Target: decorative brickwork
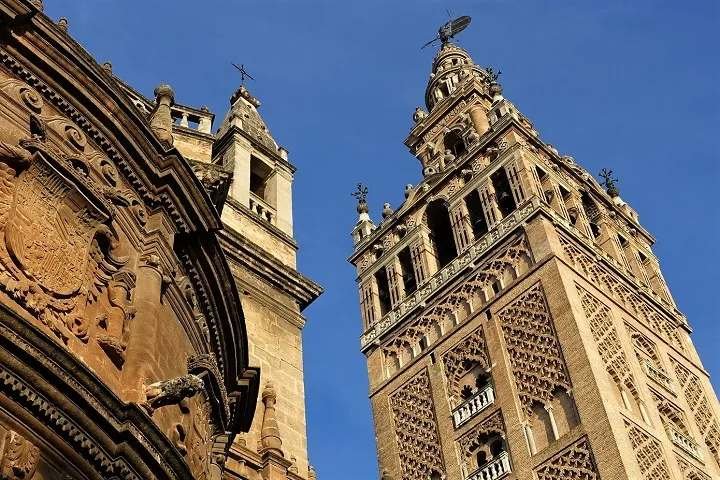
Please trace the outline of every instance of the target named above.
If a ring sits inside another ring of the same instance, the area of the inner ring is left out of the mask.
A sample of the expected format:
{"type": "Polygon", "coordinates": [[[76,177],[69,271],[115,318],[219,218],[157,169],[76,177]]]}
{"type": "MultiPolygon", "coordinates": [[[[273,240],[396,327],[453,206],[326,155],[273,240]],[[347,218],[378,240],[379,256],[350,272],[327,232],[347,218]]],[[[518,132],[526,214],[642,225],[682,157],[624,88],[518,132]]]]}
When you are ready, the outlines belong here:
{"type": "Polygon", "coordinates": [[[626,429],[637,461],[644,480],[652,480],[669,479],[671,478],[667,464],[662,452],[661,443],[638,427],[625,421],[626,429]]]}
{"type": "Polygon", "coordinates": [[[637,397],[637,387],[626,356],[612,318],[609,308],[587,291],[576,284],[580,296],[584,312],[588,320],[595,343],[608,373],[620,389],[626,388],[637,397]]]}
{"type": "Polygon", "coordinates": [[[710,476],[706,474],[696,467],[692,465],[681,457],[676,455],[676,460],[680,469],[683,474],[683,480],[711,480],[710,476]]]}
{"type": "Polygon", "coordinates": [[[510,358],[510,362],[520,398],[530,416],[534,401],[544,405],[549,404],[556,389],[571,390],[571,384],[543,291],[539,283],[532,287],[500,312],[499,316],[505,341],[510,358]]]}
{"type": "Polygon", "coordinates": [[[538,480],[599,480],[600,477],[597,471],[594,458],[590,444],[587,437],[583,437],[555,456],[537,468],[536,472],[538,480]]]}
{"type": "Polygon", "coordinates": [[[672,364],[696,423],[703,437],[704,442],[718,461],[720,462],[720,427],[717,420],[714,416],[707,397],[704,392],[700,379],[695,375],[677,362],[673,360],[672,364]]]}
{"type": "Polygon", "coordinates": [[[647,326],[678,348],[683,349],[683,345],[674,321],[661,314],[629,286],[624,283],[606,268],[563,237],[561,235],[560,242],[567,259],[593,283],[600,289],[622,304],[639,318],[647,321],[647,326]]]}
{"type": "Polygon", "coordinates": [[[396,437],[402,471],[402,480],[428,480],[433,473],[441,473],[445,472],[437,425],[433,408],[429,378],[427,370],[423,370],[390,396],[390,403],[394,420],[396,437]]]}
{"type": "Polygon", "coordinates": [[[490,369],[490,363],[487,352],[486,343],[482,327],[480,327],[467,337],[460,343],[454,347],[443,356],[444,369],[448,384],[448,389],[451,396],[455,397],[459,395],[459,379],[475,366],[479,365],[484,369],[490,369]]]}
{"type": "Polygon", "coordinates": [[[501,410],[497,411],[481,422],[472,428],[459,439],[458,444],[461,454],[466,457],[470,457],[478,445],[478,439],[484,436],[488,436],[496,434],[504,438],[506,434],[505,431],[505,426],[501,410]]]}
{"type": "Polygon", "coordinates": [[[484,300],[489,296],[494,295],[492,286],[503,282],[508,283],[526,271],[531,264],[529,249],[525,240],[521,237],[512,242],[502,253],[481,267],[465,281],[440,300],[436,306],[429,309],[393,338],[392,343],[385,348],[386,356],[400,356],[418,343],[419,339],[427,336],[431,332],[446,332],[452,324],[447,322],[467,313],[470,304],[479,296],[484,300]]]}

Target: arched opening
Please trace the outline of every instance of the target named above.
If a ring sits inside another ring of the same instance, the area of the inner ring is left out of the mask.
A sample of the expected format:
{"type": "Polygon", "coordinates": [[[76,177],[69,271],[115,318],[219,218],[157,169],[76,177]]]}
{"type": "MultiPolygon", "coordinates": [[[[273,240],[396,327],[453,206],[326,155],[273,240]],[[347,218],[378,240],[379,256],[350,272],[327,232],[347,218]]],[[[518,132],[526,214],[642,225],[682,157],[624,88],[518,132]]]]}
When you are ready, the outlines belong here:
{"type": "Polygon", "coordinates": [[[597,238],[600,234],[600,229],[598,223],[600,215],[599,209],[596,204],[586,192],[582,192],[581,199],[582,207],[587,218],[588,219],[593,237],[597,238]]]}
{"type": "Polygon", "coordinates": [[[452,234],[452,230],[449,213],[447,208],[442,200],[435,200],[428,205],[426,209],[427,224],[430,231],[430,238],[438,264],[439,269],[451,262],[457,255],[457,251],[452,234]]]}
{"type": "Polygon", "coordinates": [[[443,141],[445,151],[449,151],[457,157],[459,157],[466,152],[466,148],[465,143],[458,130],[452,130],[446,134],[443,141]]]}

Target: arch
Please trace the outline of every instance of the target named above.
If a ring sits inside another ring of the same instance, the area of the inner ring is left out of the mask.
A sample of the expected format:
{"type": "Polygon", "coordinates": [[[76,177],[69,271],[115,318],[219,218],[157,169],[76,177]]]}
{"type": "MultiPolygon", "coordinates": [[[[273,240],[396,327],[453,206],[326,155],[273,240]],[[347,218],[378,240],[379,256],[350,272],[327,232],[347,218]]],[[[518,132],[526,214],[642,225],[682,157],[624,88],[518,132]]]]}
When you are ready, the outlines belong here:
{"type": "Polygon", "coordinates": [[[464,154],[467,150],[464,139],[462,137],[458,129],[453,129],[446,134],[443,139],[444,151],[449,151],[457,157],[459,157],[464,154]]]}
{"type": "Polygon", "coordinates": [[[427,226],[430,232],[430,238],[434,253],[438,263],[438,268],[442,268],[456,258],[458,253],[452,234],[452,229],[449,212],[445,202],[439,199],[429,203],[426,209],[427,226]]]}

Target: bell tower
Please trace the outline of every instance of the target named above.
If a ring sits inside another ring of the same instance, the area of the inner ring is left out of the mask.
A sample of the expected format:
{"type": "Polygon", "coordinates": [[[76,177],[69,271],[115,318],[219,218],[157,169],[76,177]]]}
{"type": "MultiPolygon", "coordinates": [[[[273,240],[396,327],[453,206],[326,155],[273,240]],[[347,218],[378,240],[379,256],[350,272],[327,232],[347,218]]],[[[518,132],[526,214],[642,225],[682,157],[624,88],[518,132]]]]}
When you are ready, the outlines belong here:
{"type": "Polygon", "coordinates": [[[395,210],[386,203],[380,222],[370,219],[366,191],[361,189],[351,262],[357,269],[363,330],[360,344],[367,361],[381,478],[400,480],[455,479],[582,480],[683,480],[720,478],[720,406],[691,340],[689,323],[673,302],[652,249],[654,237],[640,224],[638,214],[622,199],[611,172],[605,172],[602,185],[571,157],[544,142],[532,122],[504,97],[497,72],[477,65],[465,50],[445,38],[433,62],[425,97],[426,109],[418,107],[413,115],[414,125],[405,143],[421,164],[423,180],[405,188],[405,201],[395,210]]]}

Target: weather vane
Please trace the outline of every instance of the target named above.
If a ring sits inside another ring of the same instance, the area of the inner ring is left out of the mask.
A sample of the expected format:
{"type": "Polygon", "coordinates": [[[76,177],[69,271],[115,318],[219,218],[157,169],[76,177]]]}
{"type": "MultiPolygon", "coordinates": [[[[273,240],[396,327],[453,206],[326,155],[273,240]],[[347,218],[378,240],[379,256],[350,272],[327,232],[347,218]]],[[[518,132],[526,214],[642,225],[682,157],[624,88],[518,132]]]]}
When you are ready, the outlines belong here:
{"type": "Polygon", "coordinates": [[[459,33],[465,29],[471,23],[471,17],[467,16],[462,16],[450,21],[449,21],[439,28],[437,37],[425,44],[422,48],[435,44],[439,39],[442,45],[447,43],[459,33]]]}
{"type": "Polygon", "coordinates": [[[367,199],[368,189],[366,186],[361,183],[359,183],[358,182],[356,191],[351,194],[352,196],[358,200],[358,203],[362,204],[366,203],[367,199]]]}
{"type": "Polygon", "coordinates": [[[231,64],[240,72],[241,76],[241,85],[244,85],[245,79],[247,78],[251,80],[255,80],[245,69],[243,63],[239,66],[234,63],[231,64]]]}

